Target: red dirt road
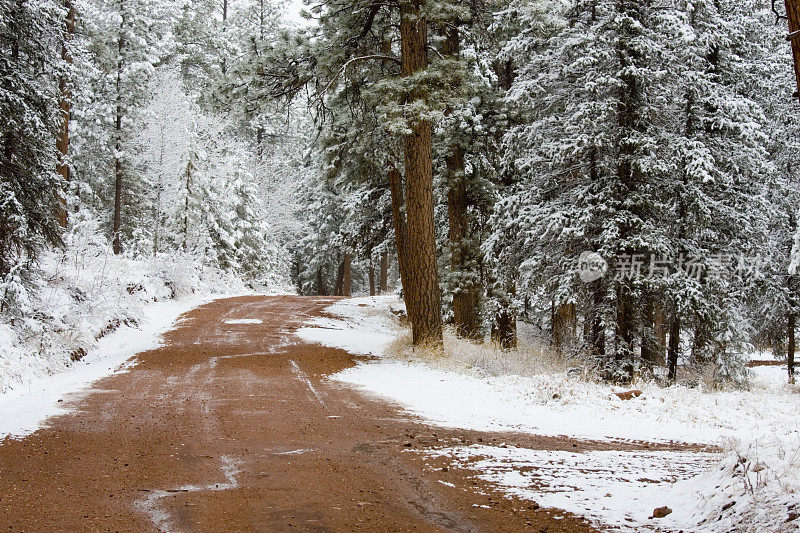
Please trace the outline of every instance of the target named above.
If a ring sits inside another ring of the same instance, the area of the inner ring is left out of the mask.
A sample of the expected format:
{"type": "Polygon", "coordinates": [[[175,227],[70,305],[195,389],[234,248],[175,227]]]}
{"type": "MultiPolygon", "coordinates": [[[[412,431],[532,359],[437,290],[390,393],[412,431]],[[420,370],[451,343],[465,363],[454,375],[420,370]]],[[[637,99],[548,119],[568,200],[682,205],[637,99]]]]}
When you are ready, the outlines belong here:
{"type": "Polygon", "coordinates": [[[459,531],[592,531],[586,522],[563,512],[534,509],[528,503],[506,499],[464,471],[431,469],[414,450],[441,446],[458,437],[464,443],[499,440],[542,449],[570,449],[595,445],[554,438],[482,434],[430,427],[402,413],[398,407],[323,378],[356,363],[356,358],[342,351],[302,343],[290,334],[305,318],[319,314],[332,300],[319,298],[255,296],[218,300],[188,313],[167,338],[164,347],[138,355],[138,364],[128,371],[97,382],[91,392],[69,405],[73,411],[50,420],[48,426],[21,440],[5,439],[0,446],[0,531],[459,531]],[[263,324],[225,324],[231,319],[260,319],[263,324]]]}

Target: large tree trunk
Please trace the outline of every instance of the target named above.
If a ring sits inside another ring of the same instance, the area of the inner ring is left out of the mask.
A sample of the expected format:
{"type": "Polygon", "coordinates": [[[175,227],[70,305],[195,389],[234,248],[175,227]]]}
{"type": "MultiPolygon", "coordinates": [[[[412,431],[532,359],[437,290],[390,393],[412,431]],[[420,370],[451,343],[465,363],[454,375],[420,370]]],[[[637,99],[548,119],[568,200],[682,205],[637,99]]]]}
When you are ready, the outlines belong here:
{"type": "Polygon", "coordinates": [[[795,70],[798,93],[796,93],[800,99],[800,0],[785,0],[785,4],[789,23],[789,30],[795,70]]]}
{"type": "Polygon", "coordinates": [[[676,380],[680,341],[681,322],[679,316],[674,316],[670,325],[668,355],[668,380],[671,384],[676,380]]]}
{"type": "Polygon", "coordinates": [[[349,297],[351,296],[351,253],[344,253],[343,266],[342,296],[349,297]]]}
{"type": "MultiPolygon", "coordinates": [[[[453,146],[451,154],[446,157],[448,193],[449,236],[451,251],[451,271],[460,277],[467,267],[467,252],[465,243],[469,229],[465,175],[465,164],[464,151],[458,146],[453,146]]],[[[459,280],[453,291],[453,322],[458,334],[470,338],[479,338],[478,303],[478,293],[472,281],[459,280]]]]}
{"type": "Polygon", "coordinates": [[[376,289],[375,270],[374,266],[370,260],[368,272],[368,278],[369,284],[370,296],[376,296],[376,289]]]}
{"type": "Polygon", "coordinates": [[[380,293],[388,293],[388,283],[389,261],[389,255],[388,251],[382,252],[380,263],[379,286],[380,293]]]}
{"type": "MultiPolygon", "coordinates": [[[[60,94],[59,105],[61,117],[56,143],[58,154],[57,172],[61,175],[65,188],[70,180],[70,176],[68,160],[69,150],[69,130],[71,115],[71,104],[72,96],[70,83],[67,75],[62,75],[59,80],[59,90],[60,94]]],[[[66,30],[61,48],[61,57],[65,64],[69,66],[73,64],[73,59],[69,48],[75,31],[76,17],[76,12],[70,0],[65,0],[64,7],[67,12],[66,25],[66,30]]],[[[67,227],[68,217],[66,198],[62,192],[57,215],[58,221],[62,228],[67,227]]]]}
{"type": "Polygon", "coordinates": [[[316,287],[315,287],[317,295],[323,296],[327,294],[327,290],[324,283],[323,271],[321,267],[316,268],[316,287]]]}
{"type": "Polygon", "coordinates": [[[634,344],[633,340],[634,316],[633,304],[629,289],[620,282],[617,289],[617,330],[615,338],[615,376],[608,376],[616,381],[625,383],[629,382],[633,379],[634,361],[634,344]]]}
{"type": "Polygon", "coordinates": [[[334,289],[334,296],[343,296],[344,279],[344,275],[345,265],[344,261],[340,261],[338,269],[337,277],[334,289]]]}
{"type": "Polygon", "coordinates": [[[121,238],[121,217],[122,195],[124,184],[122,153],[122,123],[123,115],[122,74],[124,66],[123,55],[125,48],[125,34],[126,16],[123,4],[120,0],[120,7],[121,15],[118,42],[118,53],[116,79],[115,153],[114,157],[115,181],[113,224],[113,253],[118,254],[122,253],[121,238]]]}
{"type": "Polygon", "coordinates": [[[552,344],[557,353],[565,353],[574,345],[577,319],[576,309],[574,304],[564,304],[557,306],[554,305],[551,319],[552,333],[552,344]]]}
{"type": "MultiPolygon", "coordinates": [[[[406,177],[406,216],[408,243],[407,270],[408,285],[403,288],[411,295],[415,309],[411,317],[413,341],[415,345],[426,343],[441,345],[443,341],[442,334],[441,299],[438,278],[434,216],[432,153],[432,127],[428,120],[412,119],[410,125],[411,133],[404,137],[404,153],[406,177]]],[[[425,0],[403,0],[400,5],[401,17],[400,29],[402,65],[402,75],[407,78],[427,67],[427,22],[421,10],[425,0]]],[[[411,103],[420,97],[417,91],[412,91],[408,98],[411,103]]]]}
{"type": "Polygon", "coordinates": [[[414,313],[415,308],[413,300],[413,294],[407,290],[410,284],[407,268],[408,261],[407,256],[407,244],[408,240],[405,213],[405,196],[403,191],[402,176],[399,170],[393,167],[388,171],[388,177],[392,202],[392,209],[395,232],[395,237],[398,259],[398,265],[403,291],[403,295],[406,305],[407,313],[410,321],[414,313]]]}

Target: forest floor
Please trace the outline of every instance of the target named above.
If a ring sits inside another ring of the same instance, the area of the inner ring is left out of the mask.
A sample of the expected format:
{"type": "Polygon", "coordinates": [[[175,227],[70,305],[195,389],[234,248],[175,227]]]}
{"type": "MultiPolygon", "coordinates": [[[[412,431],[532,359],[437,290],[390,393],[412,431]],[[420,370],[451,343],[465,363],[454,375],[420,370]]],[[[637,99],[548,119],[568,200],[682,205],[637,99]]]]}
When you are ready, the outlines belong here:
{"type": "Polygon", "coordinates": [[[89,530],[235,531],[340,531],[351,530],[412,531],[593,531],[599,524],[558,509],[541,507],[529,499],[512,497],[476,474],[469,464],[455,466],[443,450],[490,446],[558,456],[596,452],[664,454],[704,453],[705,447],[672,443],[594,440],[501,431],[482,431],[434,426],[390,401],[328,377],[371,359],[304,341],[292,334],[310,319],[324,320],[333,299],[286,296],[247,296],[213,301],[185,314],[173,330],[165,334],[163,346],[139,354],[126,371],[97,381],[92,387],[63,399],[65,410],[27,437],[8,436],[0,442],[0,525],[7,531],[89,530]]]}

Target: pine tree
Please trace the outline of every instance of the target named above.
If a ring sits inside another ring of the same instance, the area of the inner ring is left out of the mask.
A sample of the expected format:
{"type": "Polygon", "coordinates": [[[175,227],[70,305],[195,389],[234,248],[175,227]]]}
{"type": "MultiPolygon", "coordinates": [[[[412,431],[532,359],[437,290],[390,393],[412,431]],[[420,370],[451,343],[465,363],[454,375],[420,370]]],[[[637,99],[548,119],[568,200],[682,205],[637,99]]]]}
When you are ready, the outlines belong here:
{"type": "Polygon", "coordinates": [[[130,181],[140,177],[132,167],[132,139],[136,126],[141,123],[140,113],[148,98],[148,80],[153,75],[156,64],[169,53],[172,22],[174,18],[173,5],[156,3],[148,0],[99,0],[91,4],[81,20],[89,35],[94,77],[91,88],[93,112],[83,112],[91,121],[104,121],[102,127],[106,130],[101,135],[107,144],[104,148],[113,168],[113,190],[111,234],[115,254],[123,251],[123,234],[130,234],[136,224],[123,225],[126,208],[139,191],[130,181]]]}
{"type": "Polygon", "coordinates": [[[64,61],[53,52],[63,40],[62,22],[64,14],[58,5],[52,2],[31,2],[20,0],[3,0],[0,4],[0,46],[3,50],[0,62],[0,115],[4,118],[0,130],[0,255],[0,282],[18,266],[18,262],[31,263],[45,246],[59,244],[61,239],[56,216],[60,212],[64,183],[58,174],[55,147],[56,132],[59,125],[59,78],[66,75],[64,61]]]}

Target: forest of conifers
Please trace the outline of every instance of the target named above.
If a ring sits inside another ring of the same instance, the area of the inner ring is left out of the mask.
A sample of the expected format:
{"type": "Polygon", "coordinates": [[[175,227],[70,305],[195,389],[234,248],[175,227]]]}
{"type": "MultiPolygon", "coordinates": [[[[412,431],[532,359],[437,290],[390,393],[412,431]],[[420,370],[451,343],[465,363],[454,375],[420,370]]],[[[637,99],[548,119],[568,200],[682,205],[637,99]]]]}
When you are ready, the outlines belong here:
{"type": "Polygon", "coordinates": [[[759,349],[793,360],[798,298],[800,178],[800,111],[784,8],[763,0],[311,0],[302,20],[285,16],[287,7],[274,0],[0,0],[0,293],[4,320],[25,320],[42,282],[37,259],[88,239],[134,260],[173,255],[234,274],[256,287],[289,279],[299,293],[348,295],[402,289],[416,344],[441,344],[443,326],[477,342],[488,338],[506,348],[514,346],[518,321],[532,325],[553,350],[591,366],[602,379],[627,383],[638,375],[680,380],[679,367],[710,367],[716,384],[742,384],[748,354],[759,349]]]}

